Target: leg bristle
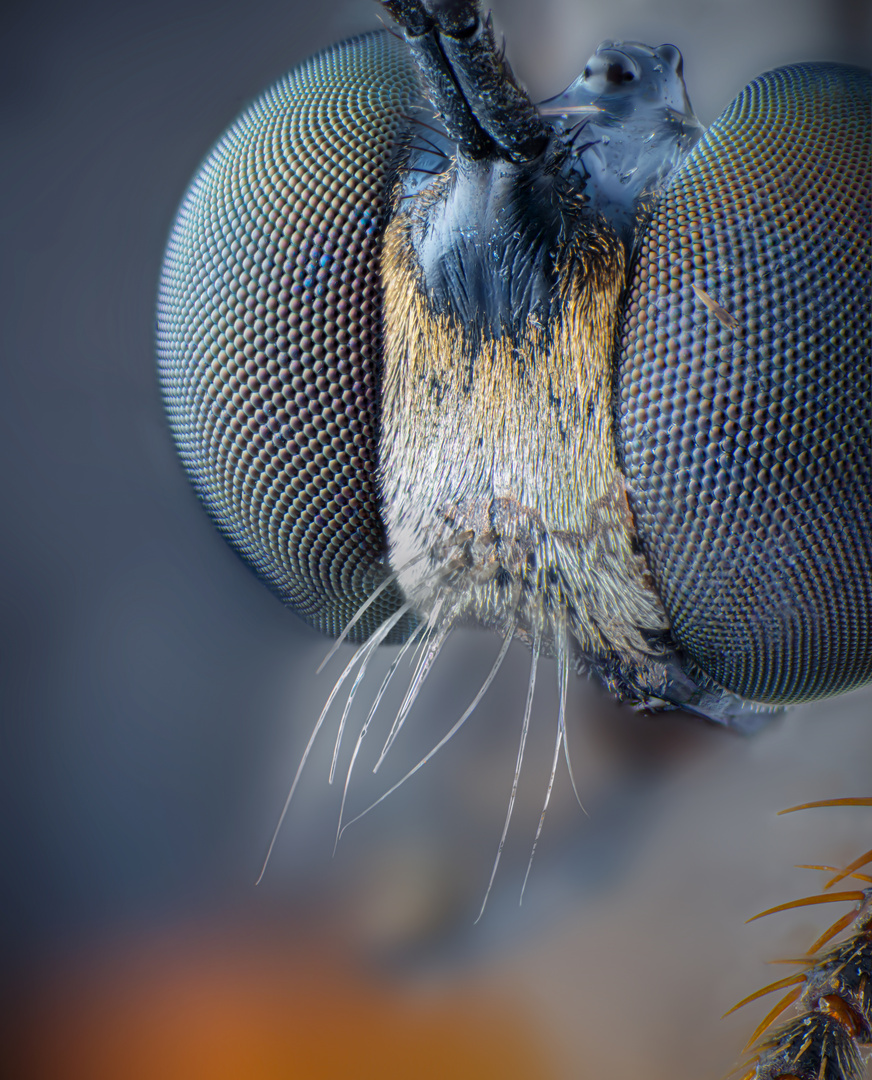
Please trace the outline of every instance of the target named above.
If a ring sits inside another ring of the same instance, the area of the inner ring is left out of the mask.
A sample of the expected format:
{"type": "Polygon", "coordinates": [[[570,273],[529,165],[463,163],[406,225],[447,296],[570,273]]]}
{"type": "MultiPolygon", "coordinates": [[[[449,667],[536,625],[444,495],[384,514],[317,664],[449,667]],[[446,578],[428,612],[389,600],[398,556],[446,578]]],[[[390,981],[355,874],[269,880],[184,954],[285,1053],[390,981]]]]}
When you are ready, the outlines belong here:
{"type": "Polygon", "coordinates": [[[840,881],[850,876],[855,876],[854,871],[858,870],[872,863],[872,848],[854,860],[845,867],[840,870],[824,885],[824,889],[829,889],[840,881]]]}
{"type": "Polygon", "coordinates": [[[808,802],[778,811],[778,816],[802,810],[812,808],[846,806],[872,806],[872,798],[868,797],[847,797],[845,798],[840,798],[808,802]]]}
{"type": "Polygon", "coordinates": [[[780,1016],[793,1004],[799,999],[804,988],[800,985],[793,989],[769,1011],[754,1031],[744,1048],[743,1052],[750,1050],[760,1037],[774,1022],[780,1016]]]}
{"type": "Polygon", "coordinates": [[[819,894],[794,900],[765,910],[746,920],[746,924],[773,913],[800,907],[833,902],[850,901],[858,902],[866,897],[863,891],[850,891],[837,893],[819,894]]]}
{"type": "MultiPolygon", "coordinates": [[[[839,874],[848,877],[870,883],[872,883],[872,875],[863,874],[855,871],[848,872],[848,868],[841,869],[834,866],[823,864],[795,864],[795,868],[800,868],[809,869],[839,874]]],[[[828,888],[830,883],[828,882],[823,888],[828,888]]],[[[860,866],[865,865],[861,861],[860,866]]]]}
{"type": "Polygon", "coordinates": [[[769,984],[742,999],[725,1012],[722,1018],[729,1016],[745,1005],[766,995],[777,990],[791,986],[798,985],[806,981],[806,974],[804,972],[793,975],[784,977],[769,984]]]}
{"type": "Polygon", "coordinates": [[[824,946],[855,921],[860,911],[855,909],[846,913],[838,919],[810,946],[808,951],[810,955],[816,954],[824,946]]]}
{"type": "MultiPolygon", "coordinates": [[[[754,916],[835,901],[853,902],[852,909],[840,916],[809,948],[807,957],[779,962],[802,964],[802,972],[771,984],[744,999],[737,1007],[782,986],[795,985],[788,995],[764,1017],[751,1036],[746,1049],[754,1046],[752,1077],[777,1077],[781,1080],[795,1080],[799,1077],[838,1080],[859,1080],[863,1072],[862,1047],[867,1046],[872,1021],[872,887],[860,891],[826,892],[780,905],[754,916]],[[800,1005],[796,1014],[767,1035],[776,1018],[798,1000],[800,1005]]],[[[840,870],[825,864],[804,864],[800,867],[835,873],[825,888],[850,876],[868,882],[870,875],[857,873],[858,868],[872,862],[871,850],[840,870]]],[[[872,805],[872,798],[822,800],[791,808],[786,812],[813,807],[872,805]]]]}

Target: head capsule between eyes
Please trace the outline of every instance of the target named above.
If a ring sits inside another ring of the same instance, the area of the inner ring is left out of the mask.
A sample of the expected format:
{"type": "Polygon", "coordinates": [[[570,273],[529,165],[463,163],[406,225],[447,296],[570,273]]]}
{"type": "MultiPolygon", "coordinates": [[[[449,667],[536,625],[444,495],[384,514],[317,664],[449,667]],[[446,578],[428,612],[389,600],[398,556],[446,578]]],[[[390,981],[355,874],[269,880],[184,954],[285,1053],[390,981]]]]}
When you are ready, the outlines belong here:
{"type": "Polygon", "coordinates": [[[666,44],[653,48],[638,42],[615,42],[608,40],[601,43],[586,64],[583,72],[564,92],[539,104],[540,113],[548,117],[569,153],[567,168],[582,175],[591,210],[600,214],[629,241],[641,208],[651,201],[670,174],[704,131],[693,111],[683,79],[683,60],[677,47],[666,44]]]}

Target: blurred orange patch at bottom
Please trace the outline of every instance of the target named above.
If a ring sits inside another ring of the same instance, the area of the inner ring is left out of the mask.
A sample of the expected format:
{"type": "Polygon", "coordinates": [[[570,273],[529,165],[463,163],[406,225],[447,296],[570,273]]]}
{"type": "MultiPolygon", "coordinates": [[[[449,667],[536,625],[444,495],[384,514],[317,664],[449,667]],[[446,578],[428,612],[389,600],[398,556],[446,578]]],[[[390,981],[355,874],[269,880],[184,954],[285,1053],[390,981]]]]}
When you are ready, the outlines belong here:
{"type": "Polygon", "coordinates": [[[547,1045],[520,1010],[486,983],[429,987],[376,978],[340,960],[329,944],[197,934],[193,941],[176,932],[171,938],[121,948],[51,975],[13,1009],[14,1032],[8,1045],[15,1080],[308,1080],[421,1078],[547,1080],[555,1075],[547,1045]]]}

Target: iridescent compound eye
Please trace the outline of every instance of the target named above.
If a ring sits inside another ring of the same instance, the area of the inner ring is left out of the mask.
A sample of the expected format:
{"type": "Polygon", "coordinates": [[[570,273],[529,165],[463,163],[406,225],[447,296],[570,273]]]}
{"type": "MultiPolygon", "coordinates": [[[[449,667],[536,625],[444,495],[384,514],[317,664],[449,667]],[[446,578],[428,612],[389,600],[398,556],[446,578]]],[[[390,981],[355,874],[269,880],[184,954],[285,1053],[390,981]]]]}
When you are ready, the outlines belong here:
{"type": "Polygon", "coordinates": [[[841,65],[802,64],[756,78],[710,129],[668,185],[638,247],[622,329],[618,381],[619,443],[640,539],[676,636],[696,663],[723,685],[751,700],[786,703],[820,697],[863,684],[872,676],[872,329],[872,206],[870,202],[870,75],[841,65]]]}
{"type": "MultiPolygon", "coordinates": [[[[375,442],[379,413],[380,295],[378,258],[395,156],[422,96],[416,72],[404,46],[386,32],[342,44],[319,55],[274,85],[238,119],[212,150],[183,201],[166,251],[158,304],[158,359],[164,398],[182,460],[202,500],[224,535],[278,595],[314,626],[335,636],[386,578],[383,528],[378,505],[375,442]]],[[[395,585],[388,583],[351,634],[364,637],[402,604],[395,585]]],[[[413,621],[409,615],[388,636],[405,635],[413,621]]]]}

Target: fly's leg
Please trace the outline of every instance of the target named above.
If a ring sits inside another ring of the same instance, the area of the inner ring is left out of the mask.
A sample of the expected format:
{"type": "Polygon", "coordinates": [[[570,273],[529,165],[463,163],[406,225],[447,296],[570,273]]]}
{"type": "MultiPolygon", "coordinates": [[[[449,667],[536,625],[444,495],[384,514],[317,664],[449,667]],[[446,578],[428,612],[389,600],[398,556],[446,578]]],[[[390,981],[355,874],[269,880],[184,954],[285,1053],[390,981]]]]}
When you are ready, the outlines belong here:
{"type": "Polygon", "coordinates": [[[520,163],[534,160],[546,149],[552,131],[542,118],[526,92],[518,83],[506,59],[496,45],[490,20],[481,20],[477,0],[382,0],[384,6],[402,28],[411,51],[427,83],[431,100],[441,114],[447,130],[465,156],[473,160],[500,159],[520,163]]]}
{"type": "Polygon", "coordinates": [[[803,991],[797,1015],[778,1027],[760,1044],[754,1069],[748,1076],[762,1080],[863,1080],[865,1073],[863,1047],[869,1048],[872,1037],[872,889],[866,889],[855,913],[849,936],[813,960],[802,974],[803,991]]]}
{"type": "MultiPolygon", "coordinates": [[[[834,922],[812,945],[801,972],[777,981],[741,1001],[735,1008],[776,989],[792,988],[764,1019],[749,1041],[754,1056],[741,1080],[863,1080],[868,1049],[872,1046],[872,875],[859,872],[872,863],[872,849],[841,869],[825,866],[808,867],[832,872],[821,894],[792,901],[760,913],[756,918],[778,911],[834,901],[854,901],[854,907],[834,922]],[[771,1025],[795,1002],[799,1002],[796,1015],[770,1032],[771,1025]],[[865,888],[835,892],[825,891],[852,878],[864,884],[865,888]],[[832,946],[828,943],[846,930],[846,937],[832,946]]],[[[813,806],[852,805],[872,806],[872,798],[828,800],[790,809],[795,810],[813,806]]]]}

